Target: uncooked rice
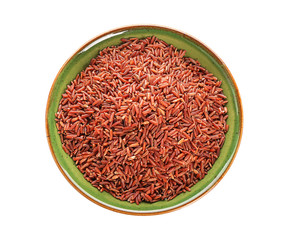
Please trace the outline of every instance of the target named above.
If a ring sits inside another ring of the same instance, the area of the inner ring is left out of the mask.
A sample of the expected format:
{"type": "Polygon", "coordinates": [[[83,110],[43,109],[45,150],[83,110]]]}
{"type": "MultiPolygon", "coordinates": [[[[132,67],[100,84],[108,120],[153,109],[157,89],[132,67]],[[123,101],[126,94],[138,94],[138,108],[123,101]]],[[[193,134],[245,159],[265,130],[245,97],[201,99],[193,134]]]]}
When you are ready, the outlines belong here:
{"type": "Polygon", "coordinates": [[[107,47],[101,51],[97,57],[92,59],[88,67],[79,74],[67,87],[63,94],[56,115],[56,124],[61,140],[63,149],[73,160],[85,179],[102,192],[106,191],[118,199],[138,204],[142,202],[156,202],[160,200],[171,200],[181,193],[192,190],[192,186],[204,177],[212,167],[219,155],[225,139],[225,133],[229,130],[226,121],[227,117],[226,98],[221,87],[221,82],[204,68],[200,64],[197,60],[185,56],[187,53],[153,36],[142,39],[135,38],[121,39],[122,44],[118,46],[107,47]]]}

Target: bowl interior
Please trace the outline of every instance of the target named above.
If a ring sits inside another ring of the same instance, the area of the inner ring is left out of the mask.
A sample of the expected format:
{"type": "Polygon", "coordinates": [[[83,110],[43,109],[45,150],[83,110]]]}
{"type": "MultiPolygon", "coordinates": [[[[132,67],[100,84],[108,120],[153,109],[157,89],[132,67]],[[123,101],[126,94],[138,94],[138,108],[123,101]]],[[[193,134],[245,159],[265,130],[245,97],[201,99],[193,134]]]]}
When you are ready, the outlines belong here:
{"type": "Polygon", "coordinates": [[[120,29],[103,35],[91,41],[85,45],[72,56],[66,63],[59,72],[50,92],[46,115],[46,120],[48,139],[55,160],[70,181],[81,191],[96,202],[113,209],[127,212],[144,213],[149,213],[165,211],[184,205],[198,198],[210,189],[220,178],[228,168],[233,159],[239,143],[241,133],[242,117],[242,112],[239,94],[234,81],[231,75],[226,67],[214,53],[201,43],[191,37],[169,29],[158,27],[139,26],[120,29]],[[161,201],[154,203],[142,203],[138,205],[116,199],[107,192],[101,192],[95,188],[87,181],[76,167],[72,159],[63,151],[61,141],[55,125],[55,117],[61,97],[67,86],[76,76],[79,73],[89,65],[91,59],[97,56],[100,50],[108,46],[117,45],[121,43],[120,39],[132,37],[143,38],[154,35],[168,43],[173,45],[179,49],[186,49],[186,56],[199,60],[202,66],[215,75],[218,79],[222,81],[222,88],[229,101],[227,105],[229,116],[227,122],[229,126],[229,130],[226,135],[226,139],[221,151],[220,155],[213,167],[204,178],[191,188],[191,192],[182,193],[172,200],[168,201],[161,201]]]}

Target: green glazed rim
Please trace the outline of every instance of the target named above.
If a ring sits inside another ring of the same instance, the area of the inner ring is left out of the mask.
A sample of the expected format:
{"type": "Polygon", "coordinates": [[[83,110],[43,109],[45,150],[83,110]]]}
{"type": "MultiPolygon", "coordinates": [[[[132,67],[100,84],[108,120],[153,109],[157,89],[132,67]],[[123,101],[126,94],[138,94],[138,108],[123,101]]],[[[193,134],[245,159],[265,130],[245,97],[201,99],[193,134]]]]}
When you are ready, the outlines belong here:
{"type": "Polygon", "coordinates": [[[191,203],[203,196],[213,188],[222,178],[231,166],[238,149],[241,140],[243,124],[243,116],[240,95],[234,79],[227,67],[219,57],[205,45],[189,35],[183,33],[166,27],[140,25],[142,26],[130,26],[117,29],[107,32],[91,40],[85,44],[69,58],[59,71],[54,81],[49,94],[46,111],[46,128],[48,143],[54,159],[59,169],[72,186],[85,197],[99,205],[111,210],[123,213],[138,215],[148,215],[164,213],[174,210],[191,203]],[[138,205],[116,199],[107,192],[101,192],[89,183],[75,165],[74,161],[64,152],[58,132],[55,123],[55,117],[61,97],[67,86],[77,75],[89,65],[91,59],[97,56],[100,50],[108,46],[117,45],[121,44],[120,39],[133,37],[142,38],[153,35],[166,42],[173,45],[179,49],[186,49],[186,55],[199,61],[203,67],[216,76],[222,83],[223,91],[229,102],[227,103],[228,115],[227,123],[229,127],[224,144],[219,157],[216,161],[212,168],[205,177],[192,187],[190,192],[186,192],[181,194],[169,201],[159,201],[155,203],[147,203],[143,202],[138,205]]]}

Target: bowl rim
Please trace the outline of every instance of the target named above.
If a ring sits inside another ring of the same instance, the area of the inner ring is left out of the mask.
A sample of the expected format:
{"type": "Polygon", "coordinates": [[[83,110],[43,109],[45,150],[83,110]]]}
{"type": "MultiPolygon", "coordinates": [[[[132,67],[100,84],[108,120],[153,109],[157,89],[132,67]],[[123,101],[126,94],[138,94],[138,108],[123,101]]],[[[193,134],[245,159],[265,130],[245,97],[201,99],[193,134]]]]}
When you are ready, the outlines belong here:
{"type": "Polygon", "coordinates": [[[198,200],[204,196],[212,190],[222,179],[228,171],[232,164],[237,154],[241,142],[243,131],[243,111],[241,97],[237,85],[233,76],[228,68],[219,56],[209,47],[191,35],[175,29],[169,27],[157,25],[131,25],[112,29],[96,36],[85,43],[76,51],[70,56],[62,66],[56,76],[53,82],[48,95],[47,103],[45,115],[45,123],[46,135],[49,147],[53,158],[58,168],[67,181],[82,195],[89,200],[102,207],[115,212],[131,215],[136,215],[140,216],[149,215],[157,215],[167,213],[174,211],[191,204],[198,200]],[[179,206],[165,210],[165,209],[155,212],[139,212],[123,210],[114,208],[95,200],[82,191],[79,187],[75,185],[68,175],[66,174],[55,155],[51,142],[50,137],[48,121],[48,117],[50,104],[50,97],[59,76],[65,67],[71,60],[74,56],[80,52],[86,47],[95,41],[105,36],[118,32],[126,31],[132,29],[139,29],[142,28],[155,28],[172,32],[182,36],[187,37],[201,47],[206,48],[215,60],[218,61],[228,74],[232,82],[237,95],[237,100],[240,118],[240,122],[239,137],[238,141],[237,146],[230,162],[227,167],[223,172],[221,176],[204,192],[190,201],[183,204],[179,206]]]}

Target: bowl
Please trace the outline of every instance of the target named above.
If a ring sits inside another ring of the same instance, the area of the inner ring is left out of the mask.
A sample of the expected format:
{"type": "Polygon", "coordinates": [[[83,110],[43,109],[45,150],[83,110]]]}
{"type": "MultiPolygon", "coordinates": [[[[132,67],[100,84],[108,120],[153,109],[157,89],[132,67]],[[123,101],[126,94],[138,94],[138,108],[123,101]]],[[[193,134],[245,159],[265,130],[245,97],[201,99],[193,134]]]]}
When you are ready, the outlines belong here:
{"type": "Polygon", "coordinates": [[[49,94],[46,111],[46,129],[49,146],[54,159],[60,171],[72,186],[85,197],[95,203],[101,206],[114,211],[128,214],[141,215],[151,215],[169,212],[190,204],[197,200],[213,189],[226,173],[230,167],[236,155],[241,139],[243,122],[242,107],[238,89],[234,79],[227,67],[217,55],[205,45],[190,35],[169,28],[157,26],[144,26],[132,26],[115,29],[100,35],[94,38],[85,44],[72,55],[63,65],[57,75],[54,81],[49,94]],[[76,76],[79,73],[89,65],[91,59],[97,56],[100,50],[113,45],[118,45],[121,43],[120,39],[133,37],[142,38],[153,35],[179,49],[185,49],[188,56],[199,61],[203,67],[216,76],[222,83],[223,92],[227,96],[228,100],[227,106],[228,110],[228,117],[227,122],[229,129],[226,135],[225,142],[221,150],[220,155],[211,169],[205,177],[192,187],[190,192],[182,193],[173,199],[168,201],[164,200],[153,203],[149,203],[143,202],[138,205],[127,201],[122,201],[115,198],[107,192],[101,192],[89,183],[75,165],[74,161],[64,152],[60,138],[55,123],[55,117],[61,97],[67,86],[76,76]]]}

